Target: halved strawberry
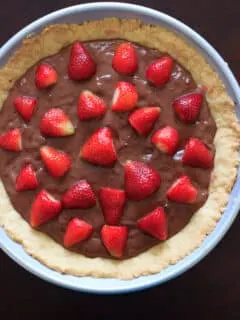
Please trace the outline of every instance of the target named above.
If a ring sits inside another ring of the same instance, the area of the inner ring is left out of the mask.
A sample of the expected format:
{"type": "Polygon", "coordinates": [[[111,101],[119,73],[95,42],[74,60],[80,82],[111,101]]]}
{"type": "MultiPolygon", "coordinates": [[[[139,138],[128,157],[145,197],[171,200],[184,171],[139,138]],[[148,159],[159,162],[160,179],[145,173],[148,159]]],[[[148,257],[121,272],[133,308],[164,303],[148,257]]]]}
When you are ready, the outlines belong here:
{"type": "Polygon", "coordinates": [[[166,240],[168,232],[167,219],[166,213],[162,207],[158,207],[137,221],[137,224],[138,228],[158,239],[161,240],[166,240]]]}
{"type": "Polygon", "coordinates": [[[90,78],[96,71],[96,64],[90,54],[86,49],[85,46],[78,41],[76,41],[72,46],[71,51],[68,68],[68,73],[69,77],[73,80],[82,80],[90,78]]]}
{"type": "Polygon", "coordinates": [[[184,151],[182,160],[183,164],[192,166],[193,167],[199,167],[207,169],[212,167],[213,165],[213,157],[212,155],[206,146],[203,142],[196,138],[190,138],[186,144],[184,151]]]}
{"type": "Polygon", "coordinates": [[[150,133],[159,117],[161,110],[159,107],[143,107],[145,108],[138,109],[134,111],[129,115],[128,120],[131,126],[141,135],[146,135],[150,133]]]}
{"type": "Polygon", "coordinates": [[[111,225],[112,224],[118,224],[120,220],[123,210],[125,205],[126,199],[125,191],[119,189],[115,189],[106,187],[102,187],[99,192],[99,200],[102,208],[106,223],[111,225]]]}
{"type": "Polygon", "coordinates": [[[40,148],[40,154],[43,161],[48,171],[52,176],[57,178],[62,176],[66,174],[66,172],[70,169],[71,165],[71,159],[69,155],[63,151],[59,150],[56,150],[55,148],[48,146],[44,146],[40,148]]]}
{"type": "Polygon", "coordinates": [[[66,231],[64,235],[64,246],[68,248],[83,241],[87,239],[92,235],[93,231],[93,226],[81,219],[77,218],[73,218],[69,223],[67,227],[66,231]]]}
{"type": "Polygon", "coordinates": [[[53,85],[57,82],[58,78],[58,75],[56,70],[50,65],[46,63],[41,63],[37,68],[35,76],[35,83],[37,88],[42,89],[47,88],[53,85]]]}
{"type": "Polygon", "coordinates": [[[201,106],[203,101],[203,97],[202,93],[191,93],[181,96],[174,100],[172,105],[178,118],[185,122],[190,123],[191,123],[195,122],[199,114],[201,106]]]}
{"type": "Polygon", "coordinates": [[[142,162],[132,161],[127,161],[125,165],[125,190],[128,198],[132,200],[136,200],[137,201],[142,200],[152,195],[159,187],[161,182],[160,175],[155,169],[146,164],[142,162]]]}
{"type": "Polygon", "coordinates": [[[196,202],[197,197],[198,193],[197,189],[193,186],[189,177],[185,175],[183,175],[175,181],[169,189],[168,188],[167,195],[168,199],[179,203],[191,204],[195,202],[196,202]]]}
{"type": "Polygon", "coordinates": [[[44,189],[37,194],[37,195],[34,201],[33,201],[30,213],[30,223],[32,227],[38,227],[43,224],[56,217],[60,214],[62,207],[61,202],[57,200],[44,189]]]}
{"type": "Polygon", "coordinates": [[[62,109],[58,108],[51,108],[44,114],[41,120],[40,125],[40,129],[43,134],[47,136],[56,136],[54,137],[73,135],[75,131],[75,130],[72,123],[68,117],[62,109]]]}
{"type": "Polygon", "coordinates": [[[111,166],[117,159],[116,151],[114,146],[113,141],[112,133],[110,129],[106,127],[103,127],[94,132],[90,138],[86,141],[82,148],[80,152],[80,157],[81,157],[91,163],[103,166],[111,166]]]}
{"type": "Polygon", "coordinates": [[[147,67],[146,72],[146,78],[156,86],[159,87],[169,81],[170,79],[173,66],[173,60],[172,58],[168,56],[164,56],[164,57],[154,61],[147,67]]]}
{"type": "Polygon", "coordinates": [[[168,153],[170,155],[174,154],[178,145],[180,138],[177,130],[174,128],[170,126],[166,126],[157,130],[153,135],[152,138],[152,142],[157,148],[159,150],[164,153],[168,153]]]}
{"type": "Polygon", "coordinates": [[[126,245],[128,233],[127,227],[125,226],[114,226],[104,225],[101,230],[101,235],[103,243],[105,247],[112,256],[116,258],[120,258],[123,256],[126,245]]]}
{"type": "Polygon", "coordinates": [[[0,148],[10,151],[21,151],[22,149],[22,135],[20,130],[18,129],[11,129],[4,134],[0,136],[0,148]]]}
{"type": "Polygon", "coordinates": [[[104,115],[107,109],[106,105],[103,99],[96,95],[91,92],[92,91],[84,90],[80,95],[78,105],[78,115],[81,121],[82,120],[86,120],[98,117],[104,115]]]}
{"type": "Polygon", "coordinates": [[[30,121],[31,118],[36,105],[37,101],[35,98],[28,96],[17,96],[14,100],[14,102],[13,102],[16,109],[25,121],[30,121]]]}
{"type": "Polygon", "coordinates": [[[122,81],[117,83],[115,91],[113,96],[111,109],[114,111],[122,112],[126,112],[131,110],[136,106],[138,98],[138,95],[136,87],[132,84],[128,82],[127,82],[122,81]]]}
{"type": "Polygon", "coordinates": [[[86,209],[95,206],[96,202],[96,198],[94,193],[91,187],[87,181],[85,180],[80,180],[73,184],[66,192],[63,196],[62,201],[64,207],[67,208],[73,208],[86,209]]]}
{"type": "Polygon", "coordinates": [[[33,167],[29,164],[22,169],[16,179],[15,185],[15,189],[18,191],[20,191],[33,190],[37,188],[39,184],[38,183],[37,177],[33,167]]]}
{"type": "Polygon", "coordinates": [[[126,42],[119,45],[116,50],[113,58],[112,65],[115,70],[119,73],[124,74],[132,74],[137,70],[138,64],[138,60],[135,48],[133,44],[129,43],[126,42]]]}

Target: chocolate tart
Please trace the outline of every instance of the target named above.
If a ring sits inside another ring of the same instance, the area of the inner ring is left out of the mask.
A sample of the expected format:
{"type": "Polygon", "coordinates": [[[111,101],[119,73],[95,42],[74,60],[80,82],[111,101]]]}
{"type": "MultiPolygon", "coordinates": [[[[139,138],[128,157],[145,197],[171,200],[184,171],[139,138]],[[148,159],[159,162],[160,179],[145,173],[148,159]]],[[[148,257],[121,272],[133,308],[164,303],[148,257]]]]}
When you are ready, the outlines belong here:
{"type": "Polygon", "coordinates": [[[81,25],[73,24],[52,25],[46,28],[38,35],[32,35],[26,39],[16,53],[0,71],[0,101],[2,108],[0,120],[1,133],[18,127],[22,132],[23,150],[18,153],[1,150],[0,170],[1,180],[0,190],[1,200],[0,224],[13,239],[21,243],[27,252],[42,263],[60,272],[79,276],[112,277],[127,279],[159,272],[169,265],[175,263],[198,247],[204,239],[215,227],[227,203],[237,172],[240,130],[233,104],[217,74],[198,52],[177,35],[159,26],[142,25],[138,20],[121,20],[112,18],[99,21],[87,22],[81,25]],[[147,164],[160,173],[161,183],[156,192],[143,199],[127,199],[120,221],[117,225],[126,226],[129,232],[123,255],[119,257],[113,257],[106,248],[101,238],[101,229],[105,223],[102,208],[99,202],[99,189],[103,187],[115,188],[125,190],[124,167],[129,160],[147,164]],[[36,228],[30,227],[30,208],[38,192],[44,188],[58,199],[77,181],[86,179],[92,188],[97,200],[91,208],[81,209],[64,208],[58,216],[36,228]],[[141,136],[129,124],[129,112],[113,112],[110,108],[115,87],[119,81],[125,81],[135,84],[138,94],[137,107],[156,106],[161,110],[160,116],[155,122],[150,134],[141,136]],[[102,127],[111,129],[117,156],[117,161],[109,167],[95,165],[79,157],[80,148],[92,134],[102,127]],[[72,45],[76,41],[81,41],[96,62],[97,70],[89,79],[74,81],[68,78],[68,63],[72,45]],[[68,115],[75,130],[73,135],[65,137],[45,137],[39,129],[41,119],[50,107],[59,107],[68,115]],[[45,145],[64,150],[72,159],[72,168],[61,178],[52,177],[42,163],[38,150],[45,145]],[[202,168],[182,165],[181,157],[182,151],[190,137],[197,138],[206,144],[214,158],[213,166],[206,168],[202,168]],[[177,119],[172,107],[173,100],[192,92],[204,92],[204,100],[196,123],[185,123],[177,119]],[[79,95],[83,90],[89,90],[101,97],[107,105],[107,110],[102,117],[85,121],[78,120],[77,107],[79,95]],[[121,75],[112,68],[112,59],[117,46],[127,41],[133,44],[138,58],[138,68],[132,75],[121,75]],[[167,237],[160,240],[144,232],[137,227],[137,221],[157,207],[165,208],[167,219],[167,237]],[[145,70],[151,62],[166,55],[172,57],[174,61],[170,80],[163,86],[157,88],[145,79],[145,70]],[[166,196],[168,188],[182,175],[188,175],[198,191],[197,200],[193,203],[184,204],[171,201],[166,196]],[[157,129],[169,125],[177,129],[180,137],[176,151],[173,155],[162,153],[152,143],[151,136],[157,129]],[[64,234],[69,223],[74,217],[79,217],[94,227],[90,237],[78,244],[64,248],[64,234]],[[22,167],[30,162],[38,174],[39,185],[36,190],[17,192],[15,188],[15,180],[22,167]],[[41,63],[46,63],[54,67],[58,74],[57,84],[46,90],[41,90],[35,86],[35,77],[37,66],[41,63]],[[13,107],[13,101],[19,94],[36,97],[37,105],[30,122],[25,122],[13,107]]]}

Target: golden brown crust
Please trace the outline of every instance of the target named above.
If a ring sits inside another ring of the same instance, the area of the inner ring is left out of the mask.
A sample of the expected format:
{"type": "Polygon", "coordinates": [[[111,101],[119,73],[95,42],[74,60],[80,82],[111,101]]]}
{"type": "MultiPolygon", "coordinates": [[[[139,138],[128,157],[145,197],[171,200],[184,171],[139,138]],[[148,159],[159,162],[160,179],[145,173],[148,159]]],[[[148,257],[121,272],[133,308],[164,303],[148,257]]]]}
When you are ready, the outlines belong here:
{"type": "Polygon", "coordinates": [[[217,74],[199,53],[180,37],[160,26],[143,25],[139,20],[122,20],[113,18],[98,21],[86,22],[82,25],[72,24],[53,25],[46,28],[40,34],[27,38],[19,49],[0,72],[0,105],[2,105],[15,81],[24,74],[26,70],[43,58],[56,53],[62,48],[76,40],[84,41],[88,40],[121,38],[167,52],[181,63],[191,73],[197,84],[201,85],[207,88],[206,98],[217,125],[217,133],[215,139],[216,152],[214,169],[211,178],[209,196],[207,202],[193,217],[190,222],[183,230],[167,241],[152,248],[136,257],[123,261],[117,261],[109,259],[97,258],[92,259],[66,250],[47,236],[31,228],[13,208],[1,182],[0,187],[0,203],[1,207],[0,218],[0,223],[12,238],[22,244],[27,252],[46,265],[60,272],[81,276],[88,275],[98,277],[112,277],[127,279],[159,272],[170,264],[175,263],[199,246],[203,240],[215,227],[228,201],[229,195],[236,177],[238,161],[238,153],[240,130],[233,104],[217,74]]]}

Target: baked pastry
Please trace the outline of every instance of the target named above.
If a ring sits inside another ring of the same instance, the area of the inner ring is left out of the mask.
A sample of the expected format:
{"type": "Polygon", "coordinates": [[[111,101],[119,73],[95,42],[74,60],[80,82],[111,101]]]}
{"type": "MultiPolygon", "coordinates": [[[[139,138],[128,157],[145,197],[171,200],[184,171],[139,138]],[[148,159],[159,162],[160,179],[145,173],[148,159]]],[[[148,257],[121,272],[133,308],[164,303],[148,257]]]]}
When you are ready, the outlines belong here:
{"type": "Polygon", "coordinates": [[[64,273],[102,277],[132,278],[158,272],[193,251],[214,228],[221,215],[236,177],[239,129],[233,103],[216,73],[198,52],[177,35],[159,26],[142,25],[140,21],[111,18],[82,24],[52,25],[43,30],[40,35],[33,35],[28,38],[0,72],[0,100],[2,107],[0,122],[1,133],[0,142],[1,206],[0,223],[12,238],[21,243],[28,253],[49,267],[64,273]]]}

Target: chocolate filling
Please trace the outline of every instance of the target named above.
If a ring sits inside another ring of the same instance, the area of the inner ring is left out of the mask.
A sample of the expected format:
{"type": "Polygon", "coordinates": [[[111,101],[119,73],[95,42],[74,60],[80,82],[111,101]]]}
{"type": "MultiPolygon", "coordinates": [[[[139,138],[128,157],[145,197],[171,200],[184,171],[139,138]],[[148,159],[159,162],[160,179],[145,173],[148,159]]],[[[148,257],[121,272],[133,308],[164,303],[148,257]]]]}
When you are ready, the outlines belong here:
{"type": "MultiPolygon", "coordinates": [[[[160,58],[163,54],[157,50],[148,48],[135,44],[139,62],[138,71],[132,76],[121,76],[112,69],[111,62],[115,49],[122,40],[86,41],[85,45],[97,64],[97,72],[90,80],[76,82],[69,79],[67,70],[70,51],[70,47],[65,48],[55,55],[42,59],[56,68],[59,76],[57,84],[50,89],[40,90],[35,87],[35,66],[29,69],[14,85],[3,106],[0,119],[0,128],[3,133],[11,128],[20,128],[23,132],[23,151],[18,153],[0,150],[0,171],[1,177],[14,208],[28,221],[31,204],[37,193],[44,188],[59,199],[64,192],[77,180],[86,179],[97,194],[100,187],[105,186],[124,189],[124,163],[128,160],[136,160],[145,162],[158,170],[161,176],[161,185],[159,190],[152,196],[142,201],[128,201],[121,219],[121,224],[128,226],[129,232],[124,258],[135,256],[157,244],[159,241],[137,229],[136,224],[137,220],[158,206],[164,206],[168,217],[169,238],[186,226],[192,216],[205,202],[208,196],[208,188],[210,180],[211,169],[192,168],[181,164],[181,152],[188,138],[192,136],[200,139],[214,150],[213,141],[216,130],[216,126],[206,101],[204,101],[198,121],[192,125],[186,124],[178,120],[173,112],[172,105],[173,100],[183,94],[198,90],[197,86],[192,77],[179,63],[175,61],[171,79],[166,85],[160,88],[156,88],[147,82],[145,76],[145,68],[153,59],[160,58]],[[147,138],[139,136],[130,126],[127,119],[129,113],[113,112],[109,109],[103,118],[89,121],[80,121],[77,115],[78,98],[81,91],[87,89],[104,98],[105,103],[110,107],[113,94],[117,81],[128,81],[133,83],[137,88],[139,95],[138,107],[149,106],[161,106],[161,114],[152,132],[158,128],[167,125],[177,128],[181,138],[178,150],[174,157],[160,153],[151,143],[151,133],[147,138]],[[88,137],[98,128],[105,126],[111,127],[114,134],[114,141],[119,159],[113,167],[107,168],[92,165],[79,158],[79,150],[88,137]],[[40,133],[39,128],[40,121],[44,113],[51,107],[61,107],[70,118],[76,129],[75,135],[62,138],[46,138],[40,133]],[[72,168],[64,177],[57,179],[50,176],[42,163],[39,152],[39,147],[46,144],[69,153],[72,159],[72,168]],[[197,202],[190,205],[178,204],[167,200],[166,191],[173,182],[182,174],[188,174],[199,191],[197,202]],[[14,186],[16,178],[21,169],[26,163],[31,163],[37,172],[40,183],[38,190],[23,192],[17,192],[14,186]],[[13,99],[19,95],[26,95],[36,97],[38,101],[36,110],[30,122],[26,124],[13,107],[13,99]]],[[[93,225],[94,233],[92,237],[78,245],[73,246],[70,250],[92,257],[110,257],[102,243],[100,236],[100,231],[104,221],[101,209],[98,202],[95,207],[86,210],[76,209],[63,210],[59,217],[39,227],[40,231],[47,234],[63,246],[63,236],[70,219],[77,216],[82,218],[93,225]]]]}

